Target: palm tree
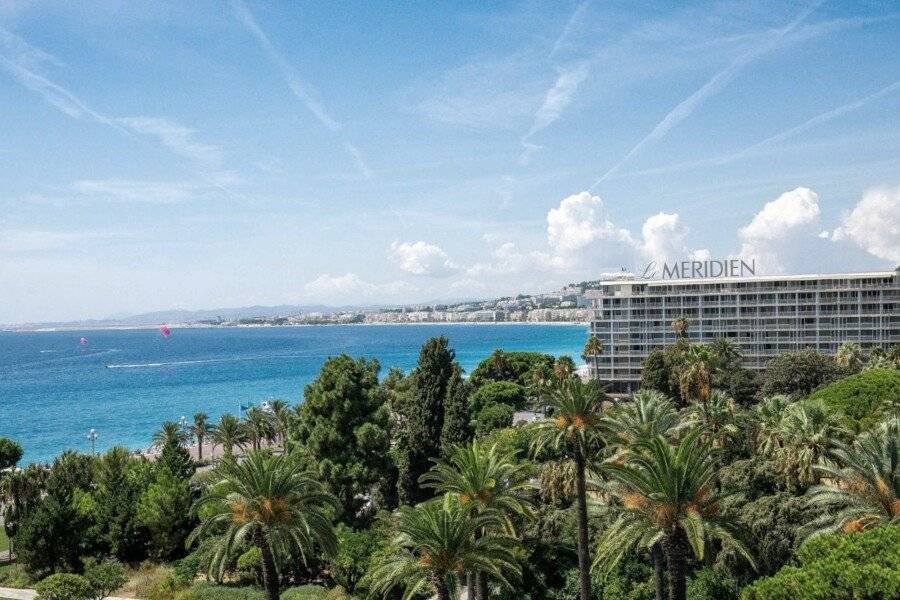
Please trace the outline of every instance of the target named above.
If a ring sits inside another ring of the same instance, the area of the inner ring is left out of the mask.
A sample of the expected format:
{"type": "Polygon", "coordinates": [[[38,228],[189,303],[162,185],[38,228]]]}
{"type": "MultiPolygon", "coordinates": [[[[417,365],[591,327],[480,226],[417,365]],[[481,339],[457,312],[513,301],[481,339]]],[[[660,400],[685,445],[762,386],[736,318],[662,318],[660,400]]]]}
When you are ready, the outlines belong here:
{"type": "Polygon", "coordinates": [[[196,413],[193,417],[193,424],[190,428],[190,432],[197,441],[198,447],[198,460],[203,461],[203,448],[204,440],[209,438],[215,432],[215,425],[209,424],[207,413],[196,413]]]}
{"type": "Polygon", "coordinates": [[[690,321],[686,318],[682,316],[683,317],[679,317],[672,321],[671,328],[674,333],[679,340],[683,340],[687,338],[687,333],[690,325],[690,321]]]}
{"type": "Polygon", "coordinates": [[[585,344],[582,355],[585,360],[592,357],[596,357],[602,354],[604,349],[603,344],[599,337],[595,335],[591,335],[585,344]]]}
{"type": "Polygon", "coordinates": [[[227,413],[220,416],[220,419],[213,434],[213,442],[222,446],[224,451],[224,455],[228,458],[233,457],[233,450],[235,446],[243,449],[244,445],[248,440],[247,433],[243,424],[238,418],[233,415],[227,413]]]}
{"type": "Polygon", "coordinates": [[[717,365],[723,367],[739,364],[742,358],[742,354],[737,346],[731,339],[724,337],[718,337],[709,344],[711,350],[716,359],[717,365]]]}
{"type": "Polygon", "coordinates": [[[844,342],[839,347],[835,355],[835,363],[842,368],[852,372],[858,372],[862,367],[865,359],[865,355],[859,344],[851,342],[844,342]]]}
{"type": "Polygon", "coordinates": [[[160,429],[152,436],[152,445],[157,448],[161,448],[167,445],[183,445],[189,441],[189,434],[180,424],[170,420],[166,420],[162,425],[160,429]]]}
{"type": "Polygon", "coordinates": [[[516,541],[507,535],[499,534],[478,537],[478,531],[495,530],[503,526],[503,520],[494,510],[475,515],[453,494],[446,495],[413,507],[403,506],[396,512],[396,528],[398,533],[392,542],[392,551],[381,556],[370,573],[370,581],[375,592],[385,594],[398,585],[406,586],[402,600],[409,600],[422,593],[430,592],[439,600],[448,600],[458,597],[459,582],[465,572],[480,571],[510,587],[512,581],[520,579],[521,571],[514,552],[516,541]]]}
{"type": "Polygon", "coordinates": [[[736,411],[735,402],[730,396],[719,390],[713,390],[705,403],[691,405],[686,411],[687,423],[701,427],[703,431],[703,437],[709,440],[715,449],[721,449],[741,432],[736,411]]]}
{"type": "Polygon", "coordinates": [[[657,435],[672,436],[681,426],[679,415],[672,401],[659,391],[650,389],[644,389],[637,392],[633,395],[632,402],[621,404],[609,411],[608,415],[604,420],[616,444],[624,448],[636,441],[657,435]]]}
{"type": "Polygon", "coordinates": [[[551,394],[546,410],[550,417],[535,424],[535,436],[531,451],[535,456],[547,446],[566,453],[575,463],[577,518],[577,549],[579,565],[579,587],[581,600],[590,600],[591,595],[586,486],[585,468],[605,444],[603,433],[603,403],[607,396],[593,383],[586,383],[577,378],[570,378],[559,382],[551,394]]]}
{"type": "Polygon", "coordinates": [[[305,561],[319,549],[331,556],[338,548],[330,513],[338,507],[337,501],[291,457],[274,455],[266,451],[253,451],[242,461],[223,461],[216,469],[217,481],[209,487],[196,506],[203,520],[188,538],[188,547],[200,536],[224,530],[217,540],[209,569],[211,574],[216,571],[221,578],[233,549],[242,543],[249,543],[259,548],[262,556],[262,575],[267,600],[279,600],[280,580],[275,557],[291,557],[305,561]]]}
{"type": "Polygon", "coordinates": [[[676,448],[660,435],[638,442],[625,463],[607,462],[601,469],[611,477],[610,491],[619,502],[608,507],[618,517],[599,539],[594,565],[610,569],[630,550],[638,548],[651,549],[658,543],[663,550],[668,568],[670,600],[684,600],[686,596],[686,561],[691,550],[698,560],[703,560],[710,541],[715,539],[733,547],[751,563],[755,565],[748,549],[739,538],[736,526],[721,513],[721,497],[716,490],[716,467],[709,442],[700,439],[700,430],[688,434],[676,448]]]}
{"type": "Polygon", "coordinates": [[[679,389],[683,402],[687,403],[692,400],[697,402],[706,403],[712,391],[712,378],[714,357],[710,347],[701,345],[695,345],[688,348],[684,356],[684,363],[678,376],[679,389]]]}
{"type": "MultiPolygon", "coordinates": [[[[438,461],[434,467],[420,478],[420,483],[441,493],[454,494],[462,506],[468,507],[473,515],[494,511],[504,520],[504,531],[511,536],[515,533],[512,517],[532,516],[532,512],[528,495],[533,488],[529,482],[532,470],[529,465],[517,459],[515,452],[501,451],[496,445],[486,446],[476,441],[470,445],[455,448],[448,461],[438,461]]],[[[486,600],[488,596],[486,573],[478,572],[476,576],[479,600],[486,600]]],[[[483,536],[490,532],[482,531],[477,534],[483,536]]]]}
{"type": "Polygon", "coordinates": [[[812,522],[808,528],[812,535],[835,531],[854,532],[882,524],[900,522],[900,419],[894,418],[881,424],[879,428],[862,436],[851,446],[839,443],[831,455],[839,467],[820,465],[815,468],[828,484],[813,487],[809,493],[810,504],[822,509],[824,514],[812,522]]]}
{"type": "Polygon", "coordinates": [[[263,440],[273,440],[275,431],[272,414],[258,407],[252,407],[246,412],[245,421],[245,426],[254,450],[260,450],[263,440]]]}
{"type": "Polygon", "coordinates": [[[751,437],[758,453],[768,456],[773,456],[776,450],[782,446],[780,424],[785,412],[792,402],[787,395],[775,395],[764,399],[755,406],[750,414],[749,424],[752,428],[751,437]]]}
{"type": "Polygon", "coordinates": [[[275,433],[283,446],[286,441],[291,424],[293,420],[292,412],[288,403],[282,400],[273,400],[270,404],[271,415],[275,433]]]}
{"type": "Polygon", "coordinates": [[[849,433],[843,426],[839,416],[830,412],[821,402],[805,401],[792,404],[787,408],[777,427],[777,437],[781,444],[773,450],[772,457],[775,461],[787,484],[804,487],[818,482],[819,477],[816,467],[830,462],[830,455],[841,439],[848,437],[849,433]]]}
{"type": "Polygon", "coordinates": [[[569,379],[576,372],[576,365],[570,356],[560,356],[555,361],[553,369],[555,377],[559,380],[569,379]]]}

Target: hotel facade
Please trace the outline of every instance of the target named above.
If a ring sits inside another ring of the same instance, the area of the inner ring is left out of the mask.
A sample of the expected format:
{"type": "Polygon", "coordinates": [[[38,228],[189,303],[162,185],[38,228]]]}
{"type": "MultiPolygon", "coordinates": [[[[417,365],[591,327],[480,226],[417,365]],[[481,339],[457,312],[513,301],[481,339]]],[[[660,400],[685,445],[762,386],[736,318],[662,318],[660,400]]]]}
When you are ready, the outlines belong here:
{"type": "Polygon", "coordinates": [[[688,335],[692,342],[708,343],[720,337],[729,339],[741,350],[746,368],[762,369],[767,361],[778,354],[810,348],[832,356],[843,342],[855,342],[868,349],[900,344],[900,268],[894,271],[822,275],[754,276],[755,265],[732,261],[709,261],[712,265],[695,261],[662,266],[667,279],[653,279],[658,269],[651,263],[641,277],[625,276],[615,280],[600,282],[598,290],[592,290],[591,332],[603,342],[603,354],[587,358],[591,376],[608,385],[612,393],[628,393],[639,387],[643,362],[649,352],[675,343],[676,337],[671,327],[673,320],[684,317],[689,321],[688,335]]]}

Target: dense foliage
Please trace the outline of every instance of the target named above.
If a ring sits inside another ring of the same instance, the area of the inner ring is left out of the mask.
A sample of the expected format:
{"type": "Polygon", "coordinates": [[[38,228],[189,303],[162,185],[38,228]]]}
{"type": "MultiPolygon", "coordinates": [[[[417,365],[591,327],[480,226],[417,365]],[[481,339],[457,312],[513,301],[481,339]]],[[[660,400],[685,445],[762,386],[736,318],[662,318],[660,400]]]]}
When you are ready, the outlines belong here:
{"type": "MultiPolygon", "coordinates": [[[[834,359],[808,350],[775,357],[760,375],[743,368],[736,346],[724,339],[708,345],[691,343],[689,321],[675,319],[676,344],[652,352],[644,364],[643,389],[627,399],[609,398],[597,382],[582,382],[571,359],[535,353],[494,351],[467,379],[445,337],[428,340],[409,374],[393,368],[381,377],[378,361],[341,355],[327,360],[297,407],[278,401],[212,422],[202,412],[186,423],[163,422],[149,458],[116,447],[99,456],[65,452],[51,464],[15,468],[22,451],[12,440],[0,440],[0,494],[4,523],[18,567],[0,571],[0,583],[38,584],[41,598],[101,598],[125,584],[124,591],[148,600],[322,600],[431,597],[450,598],[464,586],[476,600],[662,600],[892,598],[900,595],[900,434],[897,350],[877,352],[846,344],[834,359]],[[511,427],[515,410],[534,411],[535,423],[511,427]],[[188,445],[205,441],[207,453],[196,461],[188,445]]],[[[603,347],[589,339],[584,356],[601,354],[603,347]]]]}

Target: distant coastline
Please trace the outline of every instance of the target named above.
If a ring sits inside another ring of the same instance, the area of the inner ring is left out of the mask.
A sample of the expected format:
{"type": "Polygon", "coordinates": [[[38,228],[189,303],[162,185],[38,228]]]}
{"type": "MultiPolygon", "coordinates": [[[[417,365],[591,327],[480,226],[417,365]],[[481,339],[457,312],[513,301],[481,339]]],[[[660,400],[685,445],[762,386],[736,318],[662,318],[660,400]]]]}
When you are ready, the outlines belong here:
{"type": "MultiPolygon", "coordinates": [[[[459,326],[507,325],[512,326],[532,325],[549,326],[589,326],[589,322],[585,321],[422,321],[420,322],[381,322],[339,323],[335,322],[284,324],[272,325],[259,323],[249,324],[167,324],[170,329],[251,329],[255,328],[274,329],[284,328],[289,329],[307,327],[330,327],[341,326],[345,327],[414,326],[436,325],[459,326]]],[[[120,331],[153,330],[157,329],[158,325],[111,325],[109,326],[89,326],[85,327],[73,326],[47,327],[9,327],[0,329],[0,332],[21,333],[57,333],[71,331],[120,331]]]]}

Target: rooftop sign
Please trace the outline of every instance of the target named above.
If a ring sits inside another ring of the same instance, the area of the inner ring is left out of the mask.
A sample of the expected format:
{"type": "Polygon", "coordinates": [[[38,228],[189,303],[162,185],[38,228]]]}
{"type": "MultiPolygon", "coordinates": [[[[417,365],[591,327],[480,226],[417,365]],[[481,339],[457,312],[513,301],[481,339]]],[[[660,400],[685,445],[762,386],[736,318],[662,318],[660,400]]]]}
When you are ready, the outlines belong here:
{"type": "Polygon", "coordinates": [[[654,260],[648,263],[639,277],[643,279],[683,279],[733,277],[743,277],[755,275],[756,266],[753,258],[749,262],[742,259],[723,259],[721,260],[686,260],[678,262],[663,262],[661,272],[659,266],[654,260]]]}

